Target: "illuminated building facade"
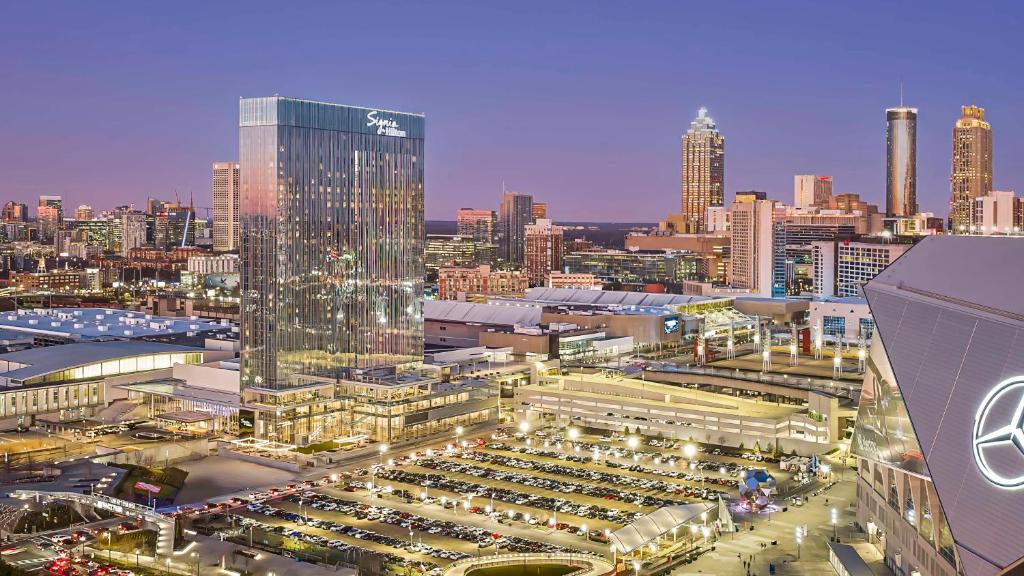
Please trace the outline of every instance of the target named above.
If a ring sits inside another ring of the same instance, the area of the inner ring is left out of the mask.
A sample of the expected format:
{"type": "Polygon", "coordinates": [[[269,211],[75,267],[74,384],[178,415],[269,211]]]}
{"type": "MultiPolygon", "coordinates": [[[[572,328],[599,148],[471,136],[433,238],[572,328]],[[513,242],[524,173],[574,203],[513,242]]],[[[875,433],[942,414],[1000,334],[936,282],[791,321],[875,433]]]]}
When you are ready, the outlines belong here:
{"type": "Polygon", "coordinates": [[[911,216],[917,212],[916,187],[916,136],[917,110],[913,108],[900,107],[887,109],[887,179],[886,210],[887,216],[911,216]]]}
{"type": "Polygon", "coordinates": [[[703,233],[707,231],[706,214],[709,206],[724,206],[724,137],[719,133],[713,119],[707,115],[707,109],[702,107],[682,139],[681,211],[683,219],[683,233],[703,233]]]}
{"type": "MultiPolygon", "coordinates": [[[[424,229],[424,116],[279,97],[242,99],[240,105],[240,160],[242,185],[240,198],[241,280],[241,384],[255,393],[254,402],[279,407],[291,403],[288,410],[277,409],[275,417],[293,422],[292,428],[307,426],[316,409],[308,403],[317,394],[303,395],[306,387],[340,378],[352,368],[402,364],[421,360],[423,348],[422,310],[424,229]]],[[[300,430],[290,435],[310,434],[300,430]]]]}
{"type": "Polygon", "coordinates": [[[239,164],[234,162],[215,162],[212,167],[213,221],[213,250],[218,251],[226,251],[237,250],[238,246],[239,224],[239,189],[240,183],[239,164]]]}
{"type": "Polygon", "coordinates": [[[952,167],[951,178],[950,233],[970,233],[971,212],[975,199],[989,194],[992,190],[992,137],[991,126],[984,118],[984,109],[976,106],[962,106],[962,116],[956,121],[953,131],[952,167]]]}

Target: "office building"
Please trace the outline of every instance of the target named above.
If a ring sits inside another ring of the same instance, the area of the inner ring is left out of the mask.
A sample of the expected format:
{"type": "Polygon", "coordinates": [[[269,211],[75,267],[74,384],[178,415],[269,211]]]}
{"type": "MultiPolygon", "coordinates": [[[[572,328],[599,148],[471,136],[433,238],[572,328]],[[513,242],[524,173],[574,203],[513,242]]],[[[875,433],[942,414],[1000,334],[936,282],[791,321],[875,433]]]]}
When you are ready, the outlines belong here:
{"type": "Polygon", "coordinates": [[[745,289],[757,295],[768,297],[772,296],[775,251],[773,242],[776,232],[774,225],[775,202],[765,199],[765,193],[751,191],[738,193],[730,209],[731,243],[731,269],[730,284],[735,288],[745,289]]]}
{"type": "Polygon", "coordinates": [[[812,207],[827,208],[832,198],[833,183],[831,176],[805,175],[795,175],[794,180],[794,208],[808,208],[812,207]]]}
{"type": "Polygon", "coordinates": [[[992,191],[987,194],[975,198],[971,207],[971,220],[969,233],[988,235],[1000,234],[1005,235],[1019,233],[1020,228],[1016,218],[1018,199],[1012,191],[992,191]]]}
{"type": "Polygon", "coordinates": [[[532,208],[532,214],[534,222],[541,219],[548,219],[548,207],[547,203],[534,202],[532,208]]]}
{"type": "Polygon", "coordinates": [[[193,206],[165,203],[165,210],[156,214],[153,218],[154,224],[154,243],[156,247],[168,250],[176,247],[195,246],[197,234],[197,223],[193,206]]]}
{"type": "Polygon", "coordinates": [[[729,231],[728,222],[728,208],[724,206],[709,206],[706,211],[705,221],[706,233],[710,234],[725,233],[729,231]]]}
{"type": "Polygon", "coordinates": [[[37,209],[37,220],[42,241],[47,242],[52,241],[56,231],[61,228],[64,219],[61,196],[51,196],[43,195],[39,197],[37,209]]]}
{"type": "Polygon", "coordinates": [[[220,252],[237,250],[239,242],[239,201],[240,173],[239,164],[235,162],[215,162],[212,166],[213,228],[213,250],[220,252]]]}
{"type": "Polygon", "coordinates": [[[524,261],[525,247],[525,227],[533,223],[533,197],[527,194],[522,194],[514,192],[504,192],[499,211],[499,257],[505,262],[516,265],[522,265],[524,261]]]}
{"type": "Polygon", "coordinates": [[[497,236],[497,215],[495,211],[489,210],[480,210],[469,208],[460,208],[456,214],[457,236],[470,238],[477,242],[494,244],[497,236]]]}
{"type": "Polygon", "coordinates": [[[870,351],[850,450],[856,458],[857,520],[894,574],[926,574],[932,576],[982,576],[1018,574],[1024,562],[1024,541],[1012,535],[1024,530],[1024,503],[1020,498],[1022,458],[1018,441],[1024,355],[1019,352],[1024,336],[1024,306],[1016,290],[1006,288],[1024,283],[1024,254],[1014,241],[1003,238],[938,235],[924,238],[902,258],[867,284],[864,290],[879,333],[870,351]]]}
{"type": "Polygon", "coordinates": [[[862,286],[877,275],[909,249],[911,244],[878,238],[866,238],[859,241],[816,241],[812,243],[814,275],[814,296],[820,298],[861,296],[862,286]]]}
{"type": "Polygon", "coordinates": [[[525,273],[517,270],[504,270],[494,269],[487,264],[474,267],[441,267],[438,273],[438,300],[445,300],[463,299],[469,295],[490,295],[521,296],[529,286],[528,279],[525,273]]]}
{"type": "Polygon", "coordinates": [[[975,106],[962,106],[962,116],[956,121],[953,132],[952,166],[951,179],[950,232],[955,234],[970,233],[971,211],[976,198],[987,195],[992,189],[993,163],[992,137],[991,126],[984,118],[985,109],[975,106]]]}
{"type": "Polygon", "coordinates": [[[132,249],[143,247],[147,241],[147,215],[143,213],[135,211],[130,211],[124,213],[121,217],[121,256],[127,256],[132,249]]]}
{"type": "Polygon", "coordinates": [[[561,288],[591,290],[601,290],[603,287],[603,282],[593,274],[585,273],[574,273],[553,271],[548,274],[546,281],[545,286],[549,288],[561,288]]]}
{"type": "Polygon", "coordinates": [[[850,343],[870,342],[874,333],[874,323],[866,300],[862,297],[852,297],[838,298],[832,297],[809,302],[808,323],[822,335],[823,341],[830,344],[841,340],[850,343]]]}
{"type": "Polygon", "coordinates": [[[435,281],[438,276],[438,271],[443,267],[469,267],[481,265],[494,265],[497,261],[497,248],[494,244],[475,241],[467,236],[431,235],[427,236],[423,259],[425,266],[427,281],[435,281]]]}
{"type": "Polygon", "coordinates": [[[688,280],[706,279],[700,273],[701,261],[708,257],[686,251],[658,250],[622,250],[604,249],[567,253],[564,258],[564,266],[567,272],[575,274],[587,274],[592,275],[604,283],[618,283],[624,285],[641,285],[651,283],[662,283],[679,284],[688,280]]]}
{"type": "Polygon", "coordinates": [[[241,383],[247,404],[257,410],[257,425],[264,437],[271,432],[298,442],[320,434],[333,434],[338,419],[328,415],[338,408],[326,401],[309,403],[319,394],[333,393],[335,379],[351,374],[351,368],[393,366],[422,360],[423,343],[422,316],[424,229],[424,116],[274,96],[240,100],[240,227],[241,285],[241,383]]]}
{"type": "Polygon", "coordinates": [[[525,235],[525,269],[531,286],[543,286],[549,273],[562,269],[564,252],[564,237],[562,227],[554,225],[547,219],[541,219],[535,224],[526,226],[525,235]]]}
{"type": "Polygon", "coordinates": [[[916,140],[917,108],[897,107],[886,110],[887,124],[887,162],[886,215],[890,217],[897,216],[909,216],[918,212],[916,193],[916,140]]]}
{"type": "Polygon", "coordinates": [[[85,221],[92,220],[95,216],[94,210],[91,206],[87,205],[79,205],[75,211],[75,220],[80,221],[85,221]]]}
{"type": "Polygon", "coordinates": [[[29,214],[26,204],[9,201],[4,204],[2,215],[2,221],[5,223],[10,223],[27,222],[29,214]]]}
{"type": "Polygon", "coordinates": [[[719,132],[712,118],[707,115],[707,109],[702,107],[698,110],[698,115],[682,138],[681,212],[683,220],[683,233],[703,233],[707,231],[706,216],[708,206],[724,206],[724,179],[725,173],[724,138],[719,132]]]}

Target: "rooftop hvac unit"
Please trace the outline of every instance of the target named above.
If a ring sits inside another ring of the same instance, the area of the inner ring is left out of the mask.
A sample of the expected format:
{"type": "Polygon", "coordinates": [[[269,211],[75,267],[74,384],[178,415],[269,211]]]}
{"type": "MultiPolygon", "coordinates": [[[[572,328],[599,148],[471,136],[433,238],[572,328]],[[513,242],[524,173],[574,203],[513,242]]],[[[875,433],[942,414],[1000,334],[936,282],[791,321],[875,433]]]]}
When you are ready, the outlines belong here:
{"type": "Polygon", "coordinates": [[[97,328],[97,330],[101,332],[105,332],[108,330],[108,326],[106,325],[98,325],[97,328]]]}
{"type": "Polygon", "coordinates": [[[239,328],[237,326],[233,326],[231,329],[231,330],[233,333],[237,333],[239,332],[239,328]]]}
{"type": "Polygon", "coordinates": [[[146,314],[145,317],[146,320],[150,320],[154,317],[150,314],[146,314]]]}
{"type": "Polygon", "coordinates": [[[37,325],[38,323],[38,319],[34,319],[34,318],[28,320],[28,324],[33,325],[37,325]]]}
{"type": "Polygon", "coordinates": [[[73,312],[73,313],[74,316],[78,317],[82,316],[82,312],[81,310],[77,310],[73,312]]]}
{"type": "Polygon", "coordinates": [[[73,325],[75,329],[80,329],[84,328],[84,324],[82,323],[74,323],[74,325],[73,325]]]}
{"type": "Polygon", "coordinates": [[[63,324],[59,321],[53,321],[49,323],[51,327],[59,327],[63,324]]]}
{"type": "Polygon", "coordinates": [[[190,331],[188,333],[187,331],[187,336],[192,337],[196,336],[196,332],[190,331]]]}
{"type": "Polygon", "coordinates": [[[127,329],[122,333],[126,336],[133,336],[133,331],[131,330],[127,330],[127,329]]]}
{"type": "Polygon", "coordinates": [[[15,315],[8,315],[7,318],[8,321],[15,321],[17,318],[17,316],[15,315]]]}
{"type": "Polygon", "coordinates": [[[199,319],[199,317],[195,315],[190,316],[190,318],[191,321],[195,321],[199,319]]]}
{"type": "Polygon", "coordinates": [[[103,314],[99,314],[95,316],[95,320],[99,321],[105,319],[105,315],[103,314]]]}
{"type": "Polygon", "coordinates": [[[192,330],[198,330],[199,326],[196,324],[192,324],[188,327],[192,330]]]}
{"type": "Polygon", "coordinates": [[[220,323],[222,326],[226,326],[229,325],[230,321],[227,319],[222,319],[221,318],[220,323]]]}

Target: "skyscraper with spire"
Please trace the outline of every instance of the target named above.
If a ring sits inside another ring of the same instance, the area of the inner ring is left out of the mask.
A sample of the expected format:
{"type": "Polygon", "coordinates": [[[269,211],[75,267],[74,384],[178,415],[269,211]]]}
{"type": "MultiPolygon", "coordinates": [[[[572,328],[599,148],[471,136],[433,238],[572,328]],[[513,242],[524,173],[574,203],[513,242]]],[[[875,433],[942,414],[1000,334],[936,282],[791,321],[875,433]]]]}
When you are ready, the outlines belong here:
{"type": "Polygon", "coordinates": [[[992,136],[990,124],[984,119],[984,108],[966,104],[962,109],[962,115],[954,124],[953,135],[949,229],[951,233],[966,233],[970,231],[971,221],[971,208],[976,198],[987,195],[992,189],[992,136]]]}
{"type": "Polygon", "coordinates": [[[686,133],[682,137],[681,211],[683,218],[683,233],[703,233],[707,231],[706,213],[709,206],[724,206],[724,139],[711,117],[707,115],[707,108],[701,107],[686,133]]]}

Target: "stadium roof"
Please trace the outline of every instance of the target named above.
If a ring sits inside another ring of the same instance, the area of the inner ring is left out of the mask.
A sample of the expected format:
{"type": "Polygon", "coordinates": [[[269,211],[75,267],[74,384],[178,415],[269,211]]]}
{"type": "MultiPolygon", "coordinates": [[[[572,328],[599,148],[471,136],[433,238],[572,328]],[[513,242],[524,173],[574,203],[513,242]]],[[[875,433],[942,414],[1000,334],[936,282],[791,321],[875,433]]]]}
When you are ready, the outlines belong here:
{"type": "Polygon", "coordinates": [[[716,299],[704,296],[618,291],[594,290],[563,288],[529,288],[523,300],[554,304],[578,304],[598,306],[647,307],[662,307],[676,305],[692,304],[716,299]]]}
{"type": "Polygon", "coordinates": [[[620,554],[627,554],[686,524],[704,512],[710,510],[710,505],[703,503],[695,503],[663,507],[652,512],[611,533],[609,538],[620,554]]]}
{"type": "Polygon", "coordinates": [[[93,342],[67,344],[54,347],[43,347],[0,354],[0,366],[6,366],[10,363],[21,366],[0,374],[4,379],[25,380],[69,368],[117,359],[158,354],[195,352],[202,353],[205,349],[154,342],[132,340],[128,341],[93,342]]]}
{"type": "Polygon", "coordinates": [[[433,320],[487,324],[532,326],[540,324],[542,309],[535,306],[523,306],[473,303],[456,301],[440,301],[426,300],[424,304],[424,315],[426,320],[433,320]]]}

